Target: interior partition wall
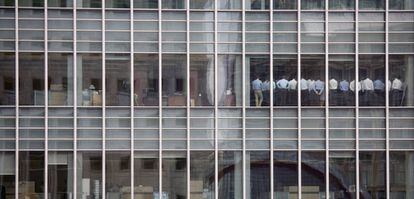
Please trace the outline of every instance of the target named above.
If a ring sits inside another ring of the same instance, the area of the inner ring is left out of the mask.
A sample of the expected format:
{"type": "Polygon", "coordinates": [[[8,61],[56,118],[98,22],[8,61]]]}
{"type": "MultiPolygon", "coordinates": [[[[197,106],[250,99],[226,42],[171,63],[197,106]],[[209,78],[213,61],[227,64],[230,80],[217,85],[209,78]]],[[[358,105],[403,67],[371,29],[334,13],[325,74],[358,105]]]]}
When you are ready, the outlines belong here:
{"type": "Polygon", "coordinates": [[[413,0],[130,0],[0,0],[0,198],[85,199],[155,198],[160,199],[267,199],[310,198],[359,199],[372,198],[409,199],[414,197],[414,6],[413,0]]]}

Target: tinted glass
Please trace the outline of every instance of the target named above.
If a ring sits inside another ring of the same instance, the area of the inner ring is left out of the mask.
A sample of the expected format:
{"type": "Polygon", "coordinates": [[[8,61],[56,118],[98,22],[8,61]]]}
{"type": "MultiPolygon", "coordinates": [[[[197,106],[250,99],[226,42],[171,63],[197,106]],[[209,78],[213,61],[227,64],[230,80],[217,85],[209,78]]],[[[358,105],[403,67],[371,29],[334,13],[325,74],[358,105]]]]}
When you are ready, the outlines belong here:
{"type": "Polygon", "coordinates": [[[386,171],[385,164],[385,152],[360,152],[359,175],[360,194],[360,198],[385,198],[385,169],[386,171]]]}
{"type": "Polygon", "coordinates": [[[325,194],[325,156],[325,152],[302,152],[302,190],[302,198],[319,198],[319,196],[325,194]]]}
{"type": "Polygon", "coordinates": [[[107,54],[106,57],[106,105],[111,106],[126,106],[130,105],[130,63],[130,59],[129,55],[123,54],[107,54]]]}
{"type": "Polygon", "coordinates": [[[246,105],[249,106],[261,107],[262,106],[270,106],[270,91],[271,85],[270,76],[269,71],[270,73],[270,66],[269,68],[270,62],[269,57],[265,55],[247,55],[245,62],[246,66],[245,72],[246,72],[245,76],[246,80],[246,105]]]}
{"type": "Polygon", "coordinates": [[[170,197],[168,198],[176,199],[187,198],[187,187],[186,189],[187,179],[186,181],[187,163],[185,153],[177,152],[173,152],[169,153],[164,151],[163,156],[162,165],[162,175],[163,179],[162,186],[163,191],[170,197]]]}
{"type": "Polygon", "coordinates": [[[194,151],[190,153],[190,188],[191,198],[196,198],[213,199],[214,197],[214,157],[214,152],[194,151]]]}
{"type": "Polygon", "coordinates": [[[135,54],[134,61],[134,106],[158,106],[159,102],[159,72],[158,54],[135,54]]]}
{"type": "Polygon", "coordinates": [[[389,55],[389,79],[388,83],[389,89],[389,100],[390,106],[410,106],[414,105],[414,85],[414,69],[414,55],[389,55]]]}
{"type": "Polygon", "coordinates": [[[356,165],[355,154],[352,152],[330,152],[329,163],[329,179],[330,183],[329,186],[330,192],[330,196],[335,199],[352,199],[356,198],[355,188],[356,184],[356,165]]]}
{"type": "Polygon", "coordinates": [[[164,106],[186,106],[187,88],[187,83],[186,60],[186,55],[176,55],[166,54],[162,56],[162,93],[163,97],[162,101],[164,106]]]}
{"type": "Polygon", "coordinates": [[[131,162],[130,164],[131,158],[129,152],[107,152],[106,157],[106,194],[106,198],[122,198],[130,196],[130,189],[127,189],[127,187],[130,187],[131,179],[130,181],[131,173],[131,162]]]}
{"type": "Polygon", "coordinates": [[[159,175],[159,161],[157,153],[147,152],[135,152],[134,163],[134,182],[136,187],[140,187],[134,191],[134,198],[152,198],[155,194],[159,192],[159,181],[158,183],[159,175]]]}
{"type": "Polygon", "coordinates": [[[0,195],[4,198],[14,198],[15,191],[15,177],[16,173],[15,168],[15,154],[12,152],[0,152],[0,160],[2,163],[0,166],[0,182],[2,189],[0,193],[0,195]]]}
{"type": "Polygon", "coordinates": [[[191,55],[190,58],[190,106],[210,106],[214,105],[214,55],[191,55]]]}
{"type": "Polygon", "coordinates": [[[44,84],[45,86],[44,77],[44,53],[20,53],[19,56],[19,101],[20,105],[44,105],[45,101],[45,97],[44,90],[45,92],[44,84]]]}
{"type": "Polygon", "coordinates": [[[19,152],[19,194],[18,198],[23,198],[29,196],[41,199],[44,198],[44,189],[45,185],[44,178],[45,171],[44,152],[19,152]]]}
{"type": "Polygon", "coordinates": [[[273,65],[273,77],[274,79],[272,89],[274,89],[273,97],[273,101],[274,105],[279,106],[296,106],[298,98],[297,99],[298,94],[297,89],[298,85],[297,72],[297,64],[298,64],[296,55],[291,56],[289,55],[284,55],[282,56],[274,56],[273,65]]]}
{"type": "Polygon", "coordinates": [[[330,106],[351,106],[355,105],[355,94],[350,88],[350,82],[354,81],[355,77],[355,65],[354,56],[342,55],[330,55],[329,58],[329,79],[328,83],[329,95],[329,100],[330,106]]]}
{"type": "Polygon", "coordinates": [[[219,55],[218,58],[217,76],[218,86],[218,100],[220,106],[242,106],[242,81],[241,56],[233,55],[219,55]]]}
{"type": "Polygon", "coordinates": [[[49,75],[48,82],[48,102],[50,106],[74,105],[73,104],[73,57],[71,54],[55,53],[50,53],[48,56],[48,77],[49,75]]]}
{"type": "Polygon", "coordinates": [[[77,59],[77,96],[78,106],[102,106],[102,58],[100,54],[78,54],[77,59]]]}
{"type": "Polygon", "coordinates": [[[77,157],[77,172],[78,176],[77,189],[77,194],[78,198],[93,198],[98,199],[102,198],[102,152],[78,152],[77,157]]]}
{"type": "Polygon", "coordinates": [[[14,105],[15,103],[16,88],[15,79],[15,55],[12,53],[0,53],[0,71],[2,71],[0,74],[0,80],[3,86],[0,87],[0,105],[14,105]]]}
{"type": "Polygon", "coordinates": [[[220,151],[218,155],[218,177],[219,175],[218,184],[218,188],[219,188],[218,192],[219,198],[224,198],[233,199],[242,198],[242,167],[243,167],[242,160],[242,153],[238,151],[220,151]]]}
{"type": "Polygon", "coordinates": [[[48,161],[48,196],[51,198],[69,198],[73,196],[73,154],[70,152],[49,152],[48,161]]]}

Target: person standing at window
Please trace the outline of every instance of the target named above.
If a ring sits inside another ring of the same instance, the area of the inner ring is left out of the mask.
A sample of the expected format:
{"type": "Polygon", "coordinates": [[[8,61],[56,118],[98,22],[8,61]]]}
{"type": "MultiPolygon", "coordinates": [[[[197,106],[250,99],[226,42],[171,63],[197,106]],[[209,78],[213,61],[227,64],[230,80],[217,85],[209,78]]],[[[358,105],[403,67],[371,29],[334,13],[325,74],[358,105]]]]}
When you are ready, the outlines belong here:
{"type": "Polygon", "coordinates": [[[256,107],[260,107],[263,101],[263,97],[262,88],[263,84],[258,75],[255,80],[252,83],[252,88],[254,93],[255,99],[255,103],[256,107]]]}

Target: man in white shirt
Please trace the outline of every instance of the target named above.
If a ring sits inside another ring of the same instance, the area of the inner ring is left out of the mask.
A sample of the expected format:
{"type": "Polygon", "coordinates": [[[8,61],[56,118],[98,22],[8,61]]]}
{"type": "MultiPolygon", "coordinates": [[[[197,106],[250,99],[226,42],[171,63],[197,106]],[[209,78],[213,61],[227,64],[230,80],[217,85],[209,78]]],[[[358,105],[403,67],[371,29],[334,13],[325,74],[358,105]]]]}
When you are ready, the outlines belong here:
{"type": "Polygon", "coordinates": [[[301,101],[302,105],[306,106],[307,104],[308,106],[309,98],[309,91],[307,81],[306,79],[302,78],[300,81],[301,97],[301,101]]]}
{"type": "Polygon", "coordinates": [[[362,98],[361,105],[363,106],[367,106],[378,105],[377,100],[373,94],[374,88],[373,81],[369,78],[367,77],[361,81],[361,89],[363,93],[362,92],[361,100],[362,98]]]}
{"type": "Polygon", "coordinates": [[[337,91],[338,89],[338,81],[333,78],[330,80],[329,81],[329,102],[331,106],[334,106],[339,105],[339,100],[340,96],[339,96],[337,91]]]}
{"type": "Polygon", "coordinates": [[[392,82],[391,86],[390,97],[390,102],[392,106],[400,106],[401,104],[402,99],[403,95],[403,88],[402,90],[403,85],[402,80],[401,82],[400,77],[396,77],[392,82]]]}
{"type": "Polygon", "coordinates": [[[297,87],[298,81],[297,83],[296,79],[293,79],[289,81],[288,88],[288,95],[287,104],[292,106],[296,106],[297,104],[297,95],[298,95],[297,91],[297,87]]]}
{"type": "Polygon", "coordinates": [[[262,87],[263,97],[263,101],[262,105],[266,106],[270,105],[270,82],[267,78],[263,83],[262,87]]]}
{"type": "Polygon", "coordinates": [[[255,99],[255,103],[256,107],[260,107],[263,101],[262,84],[263,84],[261,80],[260,80],[258,76],[252,83],[252,88],[254,93],[255,99]]]}
{"type": "Polygon", "coordinates": [[[287,90],[289,85],[289,81],[288,80],[287,81],[285,76],[284,76],[276,83],[277,89],[276,96],[277,104],[282,106],[286,106],[287,94],[287,90]]]}

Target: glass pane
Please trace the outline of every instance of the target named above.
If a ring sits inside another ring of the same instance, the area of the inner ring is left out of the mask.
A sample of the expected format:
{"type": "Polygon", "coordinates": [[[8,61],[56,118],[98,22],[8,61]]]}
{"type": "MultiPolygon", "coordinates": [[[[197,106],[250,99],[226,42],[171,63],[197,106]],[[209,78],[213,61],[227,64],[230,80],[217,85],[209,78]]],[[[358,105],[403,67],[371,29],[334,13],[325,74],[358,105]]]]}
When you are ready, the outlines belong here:
{"type": "Polygon", "coordinates": [[[217,2],[219,7],[219,9],[241,9],[242,7],[242,1],[240,0],[221,0],[217,2]]]}
{"type": "Polygon", "coordinates": [[[214,152],[207,152],[203,151],[197,152],[193,151],[190,155],[190,174],[191,178],[190,181],[190,186],[191,198],[199,199],[203,198],[204,199],[214,199],[214,181],[215,177],[214,166],[214,158],[215,160],[214,152]]]}
{"type": "Polygon", "coordinates": [[[301,8],[304,10],[320,10],[325,9],[325,0],[301,0],[301,8]]]}
{"type": "Polygon", "coordinates": [[[44,0],[18,0],[18,3],[19,7],[43,7],[44,5],[44,0]]]}
{"type": "Polygon", "coordinates": [[[270,159],[269,152],[261,151],[251,151],[246,153],[246,194],[248,199],[253,199],[257,198],[264,199],[270,199],[270,159]]]}
{"type": "Polygon", "coordinates": [[[15,103],[16,88],[15,84],[15,74],[16,76],[15,69],[15,57],[14,53],[0,53],[0,78],[2,82],[2,87],[0,87],[0,106],[3,105],[14,105],[15,103]]]}
{"type": "Polygon", "coordinates": [[[191,0],[190,3],[190,9],[213,9],[214,5],[214,1],[212,0],[191,0]]]}
{"type": "Polygon", "coordinates": [[[210,106],[214,105],[214,55],[190,55],[190,106],[210,106]]]}
{"type": "Polygon", "coordinates": [[[49,152],[48,161],[48,198],[71,198],[73,195],[73,154],[70,152],[49,152]]]}
{"type": "Polygon", "coordinates": [[[243,179],[242,176],[242,170],[243,166],[242,159],[242,153],[239,151],[219,151],[218,158],[218,177],[219,175],[218,182],[218,198],[235,199],[242,198],[242,186],[243,179]]]}
{"type": "Polygon", "coordinates": [[[73,0],[48,0],[48,7],[73,7],[73,0]]]}
{"type": "Polygon", "coordinates": [[[134,2],[132,3],[134,3],[133,7],[136,8],[158,8],[158,0],[134,0],[134,2]]]}
{"type": "Polygon", "coordinates": [[[20,53],[19,56],[19,101],[20,105],[44,105],[45,101],[44,86],[45,85],[44,78],[44,53],[20,53]]]}
{"type": "MultiPolygon", "coordinates": [[[[360,86],[359,97],[359,106],[384,106],[385,104],[385,56],[381,55],[359,55],[359,79],[360,81],[357,86],[359,91],[360,86]]],[[[355,81],[350,83],[351,90],[354,91],[355,89],[355,81]]]]}
{"type": "Polygon", "coordinates": [[[101,8],[102,6],[102,0],[77,0],[77,7],[84,8],[101,8]]]}
{"type": "Polygon", "coordinates": [[[389,102],[391,106],[414,106],[414,87],[411,85],[414,85],[414,55],[389,55],[389,78],[388,85],[390,90],[389,97],[390,102],[389,102]]]}
{"type": "Polygon", "coordinates": [[[186,65],[187,61],[186,59],[186,55],[176,54],[166,54],[162,56],[162,102],[164,106],[186,106],[187,86],[187,76],[186,65]]]}
{"type": "Polygon", "coordinates": [[[273,83],[272,89],[274,89],[273,94],[274,105],[279,106],[297,106],[297,95],[298,97],[297,88],[298,83],[297,78],[297,55],[281,55],[279,56],[274,56],[273,65],[273,78],[275,79],[273,83]]]}
{"type": "Polygon", "coordinates": [[[91,198],[98,199],[102,198],[102,156],[101,152],[78,152],[77,157],[77,198],[91,198]]]}
{"type": "Polygon", "coordinates": [[[77,96],[78,106],[102,106],[102,58],[100,54],[77,54],[77,96]]]}
{"type": "Polygon", "coordinates": [[[159,71],[158,54],[135,54],[134,61],[134,106],[159,106],[159,71]]]}
{"type": "Polygon", "coordinates": [[[163,177],[162,186],[163,194],[167,194],[168,198],[175,199],[183,199],[187,198],[187,187],[186,189],[187,182],[186,178],[187,166],[186,157],[185,153],[177,152],[163,152],[162,169],[162,179],[163,177]]]}
{"type": "Polygon", "coordinates": [[[247,55],[245,62],[245,69],[246,73],[245,75],[246,81],[245,85],[246,89],[246,106],[254,106],[258,107],[265,106],[270,106],[270,77],[269,72],[270,74],[270,61],[268,55],[247,55]]]}
{"type": "Polygon", "coordinates": [[[48,82],[48,102],[50,106],[74,105],[73,104],[73,57],[71,54],[57,53],[50,53],[48,56],[48,77],[49,75],[48,82]]]}
{"type": "Polygon", "coordinates": [[[412,0],[389,0],[389,9],[394,10],[414,10],[414,4],[412,0]]]}
{"type": "Polygon", "coordinates": [[[165,9],[185,9],[186,7],[185,0],[162,0],[162,8],[165,9]]]}
{"type": "Polygon", "coordinates": [[[384,10],[384,0],[359,0],[359,9],[364,10],[384,10]]]}
{"type": "Polygon", "coordinates": [[[297,9],[297,2],[296,0],[294,1],[278,0],[273,0],[273,5],[274,9],[297,9]]]}
{"type": "Polygon", "coordinates": [[[355,0],[329,0],[329,9],[336,10],[354,10],[355,8],[355,0]]]}
{"type": "Polygon", "coordinates": [[[412,186],[414,183],[414,179],[412,176],[412,172],[414,169],[414,152],[390,152],[390,199],[407,199],[411,197],[414,192],[414,187],[412,186]]]}
{"type": "Polygon", "coordinates": [[[219,55],[218,58],[217,76],[218,86],[218,96],[219,106],[242,106],[242,82],[241,55],[219,55]]]}
{"type": "Polygon", "coordinates": [[[326,189],[325,182],[325,152],[302,152],[302,188],[302,198],[319,198],[325,196],[325,187],[326,189]]]}
{"type": "Polygon", "coordinates": [[[1,187],[0,196],[5,199],[8,198],[14,198],[15,196],[15,177],[16,173],[15,168],[15,153],[13,152],[0,152],[0,161],[2,162],[0,166],[0,183],[1,187]]]}
{"type": "Polygon", "coordinates": [[[269,9],[270,0],[245,0],[245,5],[247,10],[262,10],[269,9]]]}
{"type": "Polygon", "coordinates": [[[129,8],[130,6],[130,0],[105,0],[105,7],[108,8],[129,8]]]}
{"type": "Polygon", "coordinates": [[[0,6],[14,6],[14,0],[0,0],[0,6]]]}
{"type": "Polygon", "coordinates": [[[297,152],[274,152],[273,156],[274,160],[274,194],[275,198],[297,198],[298,192],[298,177],[297,152]]]}
{"type": "Polygon", "coordinates": [[[106,155],[106,172],[105,170],[106,176],[106,198],[111,199],[124,198],[130,196],[130,190],[131,164],[130,159],[131,161],[130,152],[107,152],[106,155]]]}
{"type": "Polygon", "coordinates": [[[301,94],[302,106],[324,106],[325,102],[325,60],[323,55],[303,55],[301,61],[301,73],[302,79],[300,80],[301,90],[301,94]]]}
{"type": "Polygon", "coordinates": [[[159,181],[158,183],[159,176],[158,171],[159,173],[159,161],[157,153],[147,152],[135,152],[134,163],[134,183],[136,188],[134,190],[134,198],[153,198],[159,191],[159,181]]]}
{"type": "Polygon", "coordinates": [[[330,55],[329,58],[329,81],[328,85],[329,91],[329,102],[331,106],[355,106],[355,94],[350,89],[350,84],[355,78],[355,65],[354,56],[342,55],[330,55]]]}
{"type": "Polygon", "coordinates": [[[367,152],[360,152],[359,157],[360,159],[359,168],[360,176],[359,174],[360,194],[360,198],[386,198],[385,177],[386,176],[385,172],[386,168],[385,161],[385,152],[375,151],[377,152],[371,152],[365,151],[367,152]]]}
{"type": "Polygon", "coordinates": [[[106,57],[106,105],[111,106],[129,106],[130,104],[130,59],[129,55],[123,54],[107,54],[106,57]]]}
{"type": "Polygon", "coordinates": [[[329,177],[330,185],[329,183],[330,190],[330,194],[331,198],[336,199],[346,198],[349,199],[355,199],[356,197],[355,189],[356,185],[356,163],[355,156],[354,152],[330,152],[329,156],[329,177]]]}
{"type": "Polygon", "coordinates": [[[44,152],[30,152],[26,151],[24,152],[19,152],[19,193],[18,197],[21,198],[32,197],[40,199],[44,198],[44,188],[45,186],[44,181],[45,173],[44,156],[44,152]]]}

